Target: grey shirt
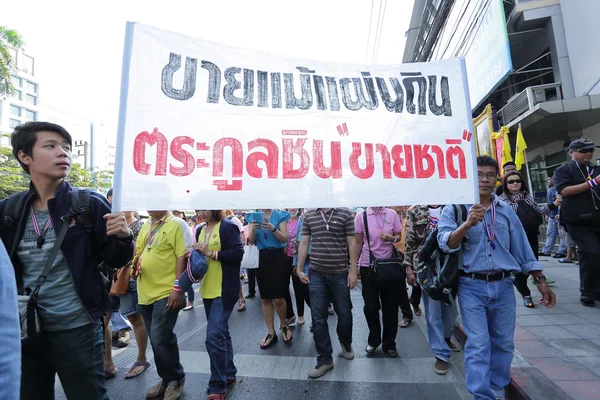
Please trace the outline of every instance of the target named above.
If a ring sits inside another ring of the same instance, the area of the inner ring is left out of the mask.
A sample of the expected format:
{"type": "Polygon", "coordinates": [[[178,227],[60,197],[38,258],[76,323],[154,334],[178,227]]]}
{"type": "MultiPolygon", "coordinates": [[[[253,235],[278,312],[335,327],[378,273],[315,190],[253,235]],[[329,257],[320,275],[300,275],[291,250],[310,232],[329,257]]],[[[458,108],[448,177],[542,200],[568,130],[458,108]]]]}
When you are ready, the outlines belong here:
{"type": "MultiPolygon", "coordinates": [[[[41,288],[38,299],[38,305],[44,331],[59,331],[77,328],[93,322],[87,313],[76,291],[70,270],[60,250],[53,263],[45,283],[41,288]]],[[[45,235],[45,242],[40,250],[37,246],[37,235],[34,230],[31,216],[29,216],[25,230],[17,249],[17,254],[23,266],[23,286],[28,293],[27,288],[33,290],[42,271],[47,258],[56,240],[56,236],[52,223],[45,235]]],[[[49,216],[48,210],[42,211],[35,209],[35,216],[42,231],[49,216]]]]}

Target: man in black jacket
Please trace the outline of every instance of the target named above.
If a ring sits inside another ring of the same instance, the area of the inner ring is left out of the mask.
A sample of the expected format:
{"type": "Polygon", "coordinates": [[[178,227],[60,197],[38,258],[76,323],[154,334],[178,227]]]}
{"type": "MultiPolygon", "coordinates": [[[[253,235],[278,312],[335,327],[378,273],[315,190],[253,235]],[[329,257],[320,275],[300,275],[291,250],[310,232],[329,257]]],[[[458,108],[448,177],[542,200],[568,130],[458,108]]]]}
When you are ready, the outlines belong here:
{"type": "Polygon", "coordinates": [[[581,294],[580,301],[585,306],[593,307],[596,300],[600,300],[600,180],[600,168],[591,163],[593,157],[595,146],[591,140],[583,138],[571,142],[568,150],[573,160],[555,170],[553,178],[554,185],[563,198],[560,216],[561,220],[566,226],[568,232],[579,248],[580,258],[580,288],[581,294]]]}
{"type": "MultiPolygon", "coordinates": [[[[74,219],[63,221],[71,206],[71,192],[76,189],[66,182],[72,163],[72,138],[62,126],[45,122],[29,122],[17,127],[11,136],[12,152],[31,179],[30,190],[22,197],[21,214],[16,217],[16,224],[8,230],[3,224],[1,238],[10,254],[15,271],[18,294],[30,294],[36,284],[63,224],[70,223],[63,242],[38,296],[38,310],[41,318],[42,334],[22,348],[21,400],[53,398],[55,376],[58,375],[66,395],[69,399],[108,400],[104,380],[103,355],[103,335],[99,318],[109,309],[110,299],[105,288],[105,281],[98,267],[103,262],[112,265],[124,265],[131,259],[133,252],[132,234],[127,225],[123,213],[110,213],[110,205],[104,197],[96,193],[90,194],[89,209],[88,234],[85,227],[74,219]],[[87,248],[86,241],[92,242],[87,248]]],[[[0,215],[5,215],[6,199],[0,202],[0,215]]]]}

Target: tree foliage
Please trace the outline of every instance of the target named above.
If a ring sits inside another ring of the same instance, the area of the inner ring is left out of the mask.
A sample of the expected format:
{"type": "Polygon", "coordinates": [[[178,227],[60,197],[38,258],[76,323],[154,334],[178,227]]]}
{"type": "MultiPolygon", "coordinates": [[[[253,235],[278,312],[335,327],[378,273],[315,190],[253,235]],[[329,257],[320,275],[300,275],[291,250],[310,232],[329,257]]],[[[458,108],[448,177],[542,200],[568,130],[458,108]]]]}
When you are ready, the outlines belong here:
{"type": "Polygon", "coordinates": [[[11,79],[11,76],[17,69],[15,61],[13,59],[9,50],[9,46],[18,49],[22,49],[24,42],[18,32],[5,26],[0,26],[0,98],[5,98],[14,93],[15,89],[11,79]]]}

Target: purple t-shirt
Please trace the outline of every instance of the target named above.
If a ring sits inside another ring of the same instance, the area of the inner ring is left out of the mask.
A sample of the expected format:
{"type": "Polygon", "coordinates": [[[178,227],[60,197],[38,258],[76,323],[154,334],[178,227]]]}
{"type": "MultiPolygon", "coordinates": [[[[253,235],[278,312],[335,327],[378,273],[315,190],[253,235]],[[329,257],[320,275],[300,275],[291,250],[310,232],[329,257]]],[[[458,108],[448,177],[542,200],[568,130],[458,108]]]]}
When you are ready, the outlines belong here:
{"type": "MultiPolygon", "coordinates": [[[[377,212],[369,206],[366,211],[367,215],[367,220],[369,231],[369,235],[371,251],[377,259],[392,257],[393,251],[393,242],[385,242],[380,238],[379,233],[381,231],[391,235],[397,234],[401,232],[402,226],[399,218],[397,214],[394,210],[386,208],[382,208],[377,212]]],[[[366,267],[370,266],[369,251],[367,241],[365,236],[363,242],[362,252],[359,261],[359,266],[366,267]]],[[[363,213],[358,213],[355,218],[356,233],[359,234],[361,233],[366,235],[363,220],[363,213]]]]}

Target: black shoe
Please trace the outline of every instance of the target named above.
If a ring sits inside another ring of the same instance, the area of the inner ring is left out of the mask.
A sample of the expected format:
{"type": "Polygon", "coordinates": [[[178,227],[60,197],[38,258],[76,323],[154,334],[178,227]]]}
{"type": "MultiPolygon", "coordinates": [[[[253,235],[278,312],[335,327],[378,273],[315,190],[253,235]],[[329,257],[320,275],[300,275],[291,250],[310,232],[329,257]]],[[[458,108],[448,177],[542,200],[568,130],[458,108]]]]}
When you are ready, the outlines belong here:
{"type": "Polygon", "coordinates": [[[581,304],[587,307],[594,307],[595,305],[595,303],[594,298],[585,296],[581,296],[580,299],[581,304]]]}
{"type": "Polygon", "coordinates": [[[367,345],[365,349],[367,355],[371,355],[376,351],[376,347],[369,345],[367,345]]]}
{"type": "Polygon", "coordinates": [[[245,296],[245,298],[254,298],[255,296],[255,294],[247,293],[245,296]]]}
{"type": "Polygon", "coordinates": [[[549,257],[552,255],[547,253],[541,252],[540,253],[539,251],[538,256],[542,256],[549,257]]]}
{"type": "Polygon", "coordinates": [[[552,257],[556,259],[561,258],[565,258],[566,256],[566,254],[564,253],[557,253],[552,257]]]}
{"type": "Polygon", "coordinates": [[[385,354],[392,358],[398,358],[399,356],[398,351],[394,349],[390,349],[392,350],[388,350],[384,351],[385,354]]]}

